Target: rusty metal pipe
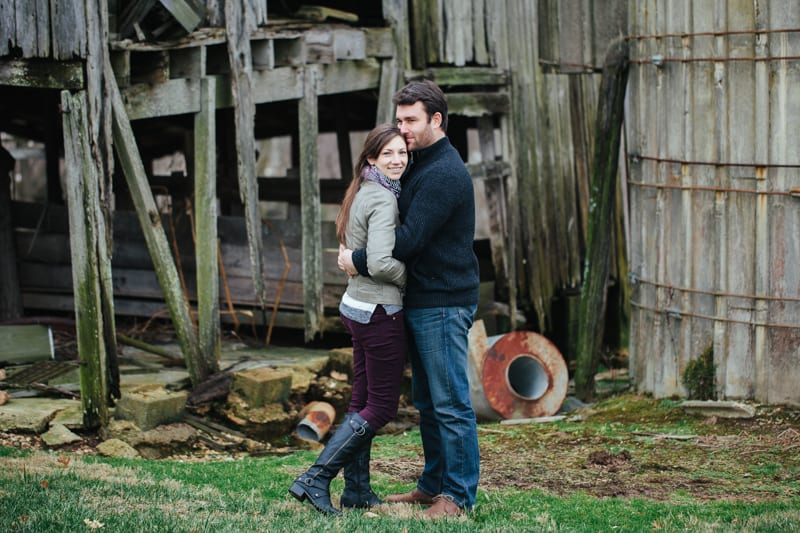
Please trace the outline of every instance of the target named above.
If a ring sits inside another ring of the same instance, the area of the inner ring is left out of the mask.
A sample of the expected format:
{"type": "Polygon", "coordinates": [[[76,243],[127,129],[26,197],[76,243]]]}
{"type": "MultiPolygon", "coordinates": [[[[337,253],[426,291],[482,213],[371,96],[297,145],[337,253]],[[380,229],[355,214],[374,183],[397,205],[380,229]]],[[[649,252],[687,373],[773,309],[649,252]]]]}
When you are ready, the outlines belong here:
{"type": "Polygon", "coordinates": [[[327,402],[315,401],[310,403],[298,414],[302,417],[295,430],[296,434],[301,438],[317,442],[320,442],[332,425],[336,416],[336,412],[333,406],[327,402]]]}
{"type": "Polygon", "coordinates": [[[558,412],[566,397],[568,382],[568,371],[563,357],[554,345],[544,337],[532,332],[518,331],[488,338],[482,321],[477,320],[469,333],[469,363],[470,399],[478,419],[483,421],[550,416],[558,412]]]}

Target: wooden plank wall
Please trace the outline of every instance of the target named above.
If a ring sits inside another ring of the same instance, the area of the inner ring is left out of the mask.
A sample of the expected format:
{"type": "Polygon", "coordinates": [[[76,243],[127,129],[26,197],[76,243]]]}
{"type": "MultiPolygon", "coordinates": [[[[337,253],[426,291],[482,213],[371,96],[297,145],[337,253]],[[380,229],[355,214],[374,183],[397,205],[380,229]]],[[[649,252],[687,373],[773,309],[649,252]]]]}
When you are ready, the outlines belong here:
{"type": "Polygon", "coordinates": [[[686,393],[680,378],[687,364],[709,347],[713,347],[718,393],[725,398],[744,398],[771,403],[800,403],[800,271],[800,207],[790,189],[798,186],[797,171],[800,165],[795,141],[800,133],[800,93],[793,89],[800,81],[800,5],[790,0],[777,0],[756,6],[751,2],[716,0],[683,2],[630,2],[632,58],[627,131],[631,222],[631,269],[635,282],[632,298],[631,371],[638,388],[659,397],[686,393]]]}
{"type": "MultiPolygon", "coordinates": [[[[25,288],[24,298],[26,307],[36,308],[35,303],[45,297],[48,306],[72,293],[67,216],[66,208],[52,205],[42,217],[41,205],[15,203],[12,207],[12,217],[15,221],[17,254],[20,261],[20,285],[25,288]],[[41,227],[36,231],[41,216],[41,227]]],[[[119,315],[147,316],[165,309],[162,290],[158,282],[142,231],[134,212],[117,210],[114,215],[113,227],[112,276],[116,310],[119,315]]],[[[303,328],[302,312],[304,301],[303,295],[301,214],[299,205],[289,205],[284,219],[270,219],[262,231],[264,246],[263,262],[266,272],[267,300],[272,304],[278,297],[282,310],[298,312],[300,323],[293,323],[285,316],[278,325],[303,328]],[[285,266],[284,251],[288,260],[289,269],[286,280],[282,281],[285,266]]],[[[244,218],[232,216],[220,216],[218,221],[221,261],[219,307],[227,308],[225,292],[229,291],[232,304],[241,308],[260,307],[253,286],[244,218]]],[[[170,242],[174,237],[180,244],[180,264],[190,300],[196,302],[196,262],[188,215],[177,211],[162,215],[161,225],[166,228],[170,242]]],[[[335,310],[346,283],[336,264],[336,254],[332,251],[323,255],[322,273],[324,307],[335,310]]],[[[323,250],[338,250],[333,222],[321,222],[321,246],[323,250]]],[[[230,315],[224,319],[230,324],[230,315]]],[[[242,318],[245,324],[250,318],[242,318]]]]}
{"type": "Polygon", "coordinates": [[[600,77],[598,71],[611,38],[619,34],[624,23],[624,0],[609,2],[580,1],[572,2],[507,0],[503,31],[508,41],[509,63],[512,67],[512,137],[510,144],[518,182],[519,235],[518,278],[521,299],[537,312],[541,329],[548,333],[555,327],[552,307],[557,294],[577,292],[582,280],[582,264],[588,208],[589,169],[595,113],[600,77]],[[594,31],[599,27],[610,24],[615,30],[594,31]]]}
{"type": "Polygon", "coordinates": [[[85,57],[87,36],[85,24],[87,20],[84,0],[0,0],[0,57],[7,55],[13,50],[20,50],[22,58],[49,58],[66,60],[85,57]]]}

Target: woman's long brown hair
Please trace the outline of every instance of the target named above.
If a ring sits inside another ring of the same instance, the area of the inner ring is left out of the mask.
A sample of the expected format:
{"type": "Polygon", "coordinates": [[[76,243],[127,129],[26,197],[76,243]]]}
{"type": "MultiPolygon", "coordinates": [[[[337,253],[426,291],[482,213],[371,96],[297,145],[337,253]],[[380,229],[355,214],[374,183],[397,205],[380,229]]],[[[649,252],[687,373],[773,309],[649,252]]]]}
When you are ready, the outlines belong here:
{"type": "Polygon", "coordinates": [[[336,219],[336,236],[340,243],[345,244],[345,237],[352,205],[355,197],[363,182],[362,173],[369,164],[367,158],[377,159],[382,149],[395,137],[404,137],[397,126],[389,124],[381,124],[372,129],[367,136],[362,150],[354,166],[354,174],[343,198],[339,212],[336,219]]]}

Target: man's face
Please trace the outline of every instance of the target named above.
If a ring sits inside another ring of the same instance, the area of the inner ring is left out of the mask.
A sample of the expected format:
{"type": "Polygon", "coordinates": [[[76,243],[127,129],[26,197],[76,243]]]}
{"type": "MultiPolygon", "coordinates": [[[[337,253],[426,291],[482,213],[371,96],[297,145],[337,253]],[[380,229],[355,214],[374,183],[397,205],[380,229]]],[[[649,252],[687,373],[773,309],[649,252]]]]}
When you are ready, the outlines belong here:
{"type": "Polygon", "coordinates": [[[405,138],[409,151],[413,151],[425,148],[431,145],[438,140],[441,136],[436,134],[440,131],[441,119],[439,113],[435,113],[429,121],[423,104],[420,100],[411,105],[398,105],[396,111],[396,122],[405,138]]]}

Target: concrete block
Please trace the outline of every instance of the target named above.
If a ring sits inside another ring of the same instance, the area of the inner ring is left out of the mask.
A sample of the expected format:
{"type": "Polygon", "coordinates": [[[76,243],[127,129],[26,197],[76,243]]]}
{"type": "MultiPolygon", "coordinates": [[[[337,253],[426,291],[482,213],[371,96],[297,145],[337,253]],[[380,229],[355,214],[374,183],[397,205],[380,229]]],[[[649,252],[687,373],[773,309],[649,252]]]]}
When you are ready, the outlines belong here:
{"type": "Polygon", "coordinates": [[[128,420],[133,422],[141,429],[146,431],[159,425],[177,420],[184,410],[188,393],[184,391],[169,391],[159,385],[154,386],[145,386],[124,391],[115,409],[114,417],[120,420],[128,420]]]}
{"type": "Polygon", "coordinates": [[[292,384],[292,373],[288,370],[276,369],[268,367],[261,367],[234,373],[232,392],[238,394],[250,408],[259,408],[271,403],[282,402],[288,399],[292,384]]]}

